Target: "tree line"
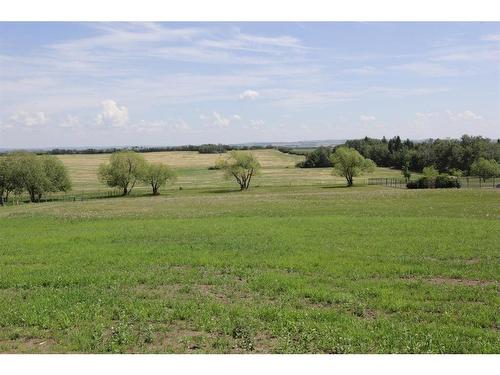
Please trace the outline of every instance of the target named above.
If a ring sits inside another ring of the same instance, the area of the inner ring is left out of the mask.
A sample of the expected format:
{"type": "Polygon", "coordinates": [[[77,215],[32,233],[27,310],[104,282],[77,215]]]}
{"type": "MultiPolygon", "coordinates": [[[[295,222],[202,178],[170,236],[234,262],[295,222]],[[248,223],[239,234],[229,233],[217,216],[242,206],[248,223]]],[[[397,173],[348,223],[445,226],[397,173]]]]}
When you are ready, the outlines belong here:
{"type": "Polygon", "coordinates": [[[0,158],[0,204],[9,200],[9,196],[13,194],[18,196],[24,193],[28,194],[31,202],[35,202],[40,201],[45,194],[50,192],[67,191],[71,189],[71,182],[66,168],[61,161],[54,156],[48,155],[38,156],[32,153],[24,152],[17,152],[8,154],[0,158]]]}
{"type": "MultiPolygon", "coordinates": [[[[141,153],[179,151],[192,151],[206,154],[215,153],[225,153],[232,150],[247,150],[270,149],[275,147],[271,145],[238,145],[216,144],[203,144],[199,145],[166,146],[143,146],[121,147],[89,148],[82,149],[66,148],[56,148],[49,150],[38,150],[32,152],[38,155],[63,155],[67,154],[71,155],[75,154],[110,154],[122,151],[133,151],[141,153]]],[[[2,154],[7,154],[11,152],[5,152],[2,154]]]]}
{"type": "MultiPolygon", "coordinates": [[[[407,139],[403,141],[398,135],[388,140],[384,137],[380,139],[368,138],[346,141],[345,146],[355,149],[364,157],[373,160],[377,166],[394,168],[421,173],[425,167],[435,167],[439,173],[458,175],[477,175],[482,176],[485,169],[494,170],[500,161],[500,140],[493,140],[479,136],[464,135],[459,139],[431,139],[421,142],[417,142],[407,139]]],[[[325,167],[332,167],[330,157],[336,148],[328,147],[320,147],[306,155],[306,160],[297,164],[298,167],[306,168],[325,167]]]]}

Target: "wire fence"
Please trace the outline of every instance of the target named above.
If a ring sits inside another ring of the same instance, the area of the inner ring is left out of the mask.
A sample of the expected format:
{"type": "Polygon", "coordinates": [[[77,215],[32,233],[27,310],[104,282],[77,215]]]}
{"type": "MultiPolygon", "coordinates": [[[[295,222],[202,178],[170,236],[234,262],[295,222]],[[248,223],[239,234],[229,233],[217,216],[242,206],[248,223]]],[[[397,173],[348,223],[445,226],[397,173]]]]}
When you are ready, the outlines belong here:
{"type": "MultiPolygon", "coordinates": [[[[500,178],[493,178],[483,179],[479,177],[458,177],[459,183],[460,181],[461,188],[500,188],[500,178]]],[[[407,181],[402,178],[367,178],[367,185],[381,185],[394,188],[406,188],[407,181]]],[[[414,179],[411,180],[414,181],[414,179]]]]}
{"type": "MultiPolygon", "coordinates": [[[[41,198],[38,202],[73,202],[100,199],[110,198],[123,196],[123,191],[118,189],[107,189],[105,190],[70,192],[48,193],[41,198]]],[[[461,188],[480,189],[488,188],[493,189],[500,188],[500,178],[494,178],[484,179],[477,177],[459,177],[461,188]]],[[[376,185],[394,188],[406,189],[407,181],[403,178],[396,178],[377,178],[357,179],[355,185],[376,185]]],[[[24,203],[28,203],[30,200],[27,194],[12,196],[6,201],[0,197],[0,206],[17,205],[24,203]]],[[[150,189],[143,187],[136,187],[130,192],[128,196],[143,196],[151,192],[150,189]]],[[[411,179],[413,182],[415,179],[411,179]]]]}
{"type": "Polygon", "coordinates": [[[367,184],[370,185],[381,185],[389,187],[398,188],[406,188],[407,181],[405,179],[401,178],[368,178],[367,180],[367,184]]]}
{"type": "MultiPolygon", "coordinates": [[[[90,200],[110,198],[123,196],[123,190],[117,189],[113,189],[111,190],[81,191],[62,192],[54,193],[48,193],[42,196],[38,202],[73,202],[90,200]]],[[[27,194],[20,195],[11,195],[7,201],[1,198],[0,205],[18,205],[23,203],[27,203],[31,200],[27,194]]],[[[130,192],[129,196],[140,196],[146,194],[149,190],[138,188],[136,188],[130,192]]]]}

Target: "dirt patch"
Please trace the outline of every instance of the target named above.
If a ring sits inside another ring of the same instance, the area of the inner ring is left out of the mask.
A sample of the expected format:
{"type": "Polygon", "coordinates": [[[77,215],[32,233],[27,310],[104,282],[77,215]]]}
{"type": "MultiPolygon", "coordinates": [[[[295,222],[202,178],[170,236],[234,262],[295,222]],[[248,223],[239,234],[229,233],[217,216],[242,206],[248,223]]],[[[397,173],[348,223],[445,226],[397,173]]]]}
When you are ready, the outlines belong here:
{"type": "Polygon", "coordinates": [[[413,277],[403,277],[403,279],[413,281],[420,281],[432,284],[441,285],[448,285],[477,286],[481,286],[481,287],[494,285],[497,286],[498,284],[496,281],[488,280],[460,279],[456,278],[442,277],[423,278],[413,277]]]}
{"type": "Polygon", "coordinates": [[[479,257],[475,257],[468,259],[464,262],[469,265],[478,264],[482,261],[481,260],[479,257]]]}
{"type": "Polygon", "coordinates": [[[21,338],[10,340],[0,340],[0,353],[46,353],[53,352],[53,347],[56,343],[54,339],[48,338],[21,337],[21,338]]]}

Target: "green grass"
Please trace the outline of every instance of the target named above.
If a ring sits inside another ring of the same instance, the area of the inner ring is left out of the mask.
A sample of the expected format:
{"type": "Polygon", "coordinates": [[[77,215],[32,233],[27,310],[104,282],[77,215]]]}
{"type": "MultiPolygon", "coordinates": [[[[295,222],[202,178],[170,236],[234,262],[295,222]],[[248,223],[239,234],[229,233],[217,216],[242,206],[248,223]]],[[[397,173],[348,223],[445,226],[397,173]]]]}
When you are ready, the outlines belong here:
{"type": "MultiPolygon", "coordinates": [[[[303,160],[305,156],[287,154],[274,150],[254,150],[252,152],[263,166],[262,173],[253,179],[253,186],[329,185],[333,182],[340,184],[345,184],[345,179],[332,176],[332,168],[320,168],[308,169],[294,168],[297,162],[303,160]]],[[[224,180],[222,171],[207,169],[214,165],[219,158],[227,157],[227,154],[200,154],[196,152],[154,152],[143,154],[146,160],[153,162],[159,162],[168,164],[178,172],[178,179],[173,187],[194,188],[224,187],[230,188],[235,182],[224,180]]],[[[90,191],[104,190],[109,189],[97,180],[97,172],[99,165],[109,160],[109,154],[101,154],[97,155],[62,155],[58,156],[67,167],[73,184],[73,189],[71,193],[78,194],[90,191]]],[[[361,176],[358,181],[371,177],[401,177],[401,171],[385,168],[378,168],[373,174],[361,176]]],[[[146,187],[138,183],[139,188],[146,187]]]]}
{"type": "Polygon", "coordinates": [[[61,352],[344,353],[500,353],[500,336],[498,332],[500,264],[500,190],[408,190],[371,186],[346,188],[324,185],[302,186],[256,186],[246,193],[237,192],[235,186],[194,186],[190,189],[167,190],[163,196],[119,198],[79,202],[57,202],[0,208],[0,352],[61,352]]]}

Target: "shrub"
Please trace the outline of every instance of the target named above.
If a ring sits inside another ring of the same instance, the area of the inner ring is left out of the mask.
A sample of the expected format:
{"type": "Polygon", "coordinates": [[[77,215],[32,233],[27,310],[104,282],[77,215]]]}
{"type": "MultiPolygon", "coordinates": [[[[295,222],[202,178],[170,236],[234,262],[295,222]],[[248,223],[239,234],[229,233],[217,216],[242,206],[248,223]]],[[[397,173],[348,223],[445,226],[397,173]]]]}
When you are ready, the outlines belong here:
{"type": "Polygon", "coordinates": [[[443,175],[439,175],[434,178],[425,177],[425,176],[415,181],[411,181],[407,183],[407,189],[417,189],[440,188],[460,188],[461,186],[459,181],[456,177],[443,175]]]}
{"type": "Polygon", "coordinates": [[[297,163],[295,167],[306,168],[314,168],[331,167],[332,165],[330,158],[332,154],[331,148],[327,147],[320,147],[306,155],[306,160],[302,162],[297,163]]]}
{"type": "Polygon", "coordinates": [[[459,181],[456,177],[443,175],[440,175],[435,178],[434,184],[435,188],[460,188],[461,186],[459,181]]]}

